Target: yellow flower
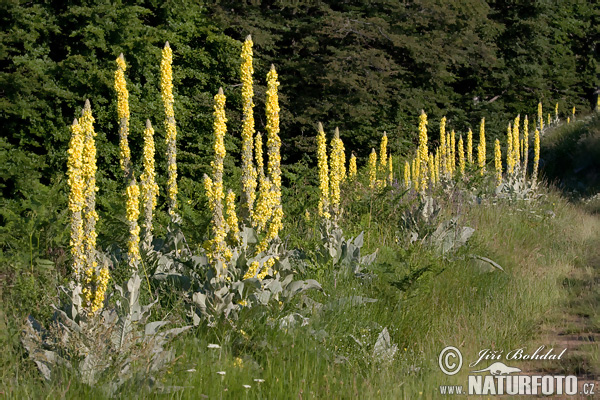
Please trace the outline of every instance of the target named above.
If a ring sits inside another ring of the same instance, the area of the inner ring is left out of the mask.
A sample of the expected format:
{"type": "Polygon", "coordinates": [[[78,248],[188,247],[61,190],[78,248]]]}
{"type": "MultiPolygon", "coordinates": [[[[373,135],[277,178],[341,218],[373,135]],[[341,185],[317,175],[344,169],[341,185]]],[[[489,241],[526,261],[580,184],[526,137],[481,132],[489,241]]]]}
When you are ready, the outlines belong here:
{"type": "Polygon", "coordinates": [[[454,130],[452,130],[450,136],[450,141],[449,146],[450,144],[449,157],[450,155],[449,164],[449,168],[451,177],[455,175],[454,174],[456,167],[456,146],[455,137],[456,135],[454,130]]]}
{"type": "Polygon", "coordinates": [[[384,132],[381,140],[380,147],[380,152],[379,159],[380,169],[385,172],[385,169],[387,161],[387,145],[388,141],[387,134],[388,133],[384,132]]]}
{"type": "Polygon", "coordinates": [[[438,151],[436,153],[434,162],[435,166],[435,177],[436,183],[439,183],[440,181],[440,171],[441,153],[438,148],[438,151]]]}
{"type": "Polygon", "coordinates": [[[388,168],[388,182],[391,186],[393,182],[393,163],[391,153],[389,157],[388,168]]]}
{"type": "Polygon", "coordinates": [[[166,118],[165,123],[167,151],[167,170],[168,174],[167,183],[168,211],[173,219],[176,215],[177,202],[176,197],[178,192],[177,187],[176,143],[176,122],[174,116],[173,102],[174,104],[172,77],[172,51],[167,41],[162,51],[161,70],[161,94],[165,111],[166,118]]]}
{"type": "Polygon", "coordinates": [[[512,152],[513,160],[513,166],[519,166],[520,162],[520,137],[519,133],[520,115],[517,115],[514,121],[513,130],[513,154],[512,152]]]}
{"type": "Polygon", "coordinates": [[[83,131],[76,118],[71,126],[72,135],[69,145],[67,167],[68,183],[70,188],[68,206],[71,214],[70,218],[71,226],[71,236],[70,243],[73,262],[73,274],[75,282],[80,282],[82,272],[86,261],[84,251],[84,238],[82,214],[84,203],[84,182],[82,174],[82,161],[84,142],[83,131]]]}
{"type": "Polygon", "coordinates": [[[559,106],[558,101],[555,106],[555,120],[557,123],[559,119],[558,108],[559,106]]]}
{"type": "Polygon", "coordinates": [[[412,185],[417,193],[419,190],[420,177],[419,174],[419,166],[418,159],[417,161],[418,156],[412,160],[412,185]]]}
{"type": "Polygon", "coordinates": [[[144,141],[143,158],[144,172],[140,175],[141,183],[141,191],[145,214],[144,222],[144,226],[146,233],[146,238],[150,237],[152,229],[153,212],[156,206],[159,188],[155,180],[156,176],[155,169],[155,158],[154,131],[149,119],[146,123],[146,128],[144,132],[144,141]]]}
{"type": "Polygon", "coordinates": [[[496,181],[496,185],[497,187],[501,185],[502,181],[502,167],[501,154],[500,143],[498,139],[496,139],[495,142],[495,147],[494,151],[495,159],[496,181]]]}
{"type": "MultiPolygon", "coordinates": [[[[422,190],[426,190],[427,181],[428,177],[426,172],[427,168],[428,155],[429,153],[428,148],[427,125],[427,116],[422,109],[419,119],[419,142],[417,167],[419,171],[419,178],[421,178],[421,183],[420,181],[419,186],[422,190]]],[[[416,186],[415,189],[419,189],[416,186]]]]}
{"type": "Polygon", "coordinates": [[[350,158],[349,165],[349,171],[348,173],[350,178],[354,178],[357,174],[357,169],[356,158],[354,154],[355,153],[352,153],[350,158]]]}
{"type": "Polygon", "coordinates": [[[332,211],[334,216],[338,216],[340,200],[340,185],[342,177],[341,175],[341,171],[343,167],[341,164],[341,155],[343,151],[340,146],[339,131],[336,127],[333,139],[331,141],[330,164],[330,198],[332,211]]]}
{"type": "Polygon", "coordinates": [[[537,178],[539,164],[540,148],[540,135],[538,130],[536,128],[534,136],[534,156],[533,177],[534,182],[537,178]]]}
{"type": "Polygon", "coordinates": [[[541,132],[544,128],[544,124],[542,107],[542,103],[541,100],[538,104],[538,123],[539,129],[541,132]]]}
{"type": "Polygon", "coordinates": [[[226,201],[227,211],[226,209],[227,217],[227,229],[234,244],[237,244],[239,241],[239,231],[238,220],[235,208],[235,193],[232,191],[230,189],[226,197],[226,201]]]}
{"type": "Polygon", "coordinates": [[[483,176],[485,172],[486,156],[486,150],[485,127],[485,118],[482,118],[480,125],[480,135],[478,149],[478,166],[481,172],[481,176],[483,176]]]}
{"type": "Polygon", "coordinates": [[[127,199],[126,202],[126,217],[128,221],[130,235],[128,243],[128,259],[129,265],[132,270],[137,270],[140,259],[139,246],[139,236],[140,228],[138,225],[138,220],[140,212],[139,207],[139,201],[140,191],[134,177],[130,182],[126,190],[127,199]]]}
{"type": "Polygon", "coordinates": [[[473,134],[471,128],[469,128],[467,135],[467,161],[469,165],[472,165],[473,161],[472,152],[473,140],[473,134]]]}
{"type": "Polygon", "coordinates": [[[524,175],[525,177],[527,173],[528,159],[528,154],[529,148],[528,139],[529,141],[528,134],[529,136],[528,129],[528,118],[526,114],[524,121],[523,132],[523,159],[524,171],[524,175]]]}
{"type": "Polygon", "coordinates": [[[374,148],[373,148],[371,154],[370,152],[369,161],[369,183],[371,188],[375,188],[376,182],[376,177],[377,159],[377,155],[374,148]]]}
{"type": "Polygon", "coordinates": [[[243,202],[248,211],[249,215],[253,218],[253,210],[256,197],[257,179],[257,172],[253,165],[253,137],[255,132],[253,110],[253,97],[254,93],[253,88],[253,53],[252,49],[253,43],[250,35],[248,35],[242,47],[241,57],[243,61],[241,65],[242,93],[243,117],[242,134],[242,174],[243,202]]]}
{"type": "Polygon", "coordinates": [[[512,174],[514,170],[514,162],[513,151],[514,153],[513,144],[513,136],[510,121],[508,126],[507,133],[507,151],[506,158],[507,170],[508,174],[512,174]]]}
{"type": "Polygon", "coordinates": [[[465,176],[465,161],[462,135],[460,135],[458,146],[459,170],[461,178],[465,176]]]}
{"type": "Polygon", "coordinates": [[[440,124],[440,142],[441,156],[442,170],[443,174],[445,174],[449,172],[447,169],[447,158],[446,151],[447,153],[446,137],[446,118],[445,116],[441,119],[440,124]]]}
{"type": "Polygon", "coordinates": [[[330,218],[329,207],[329,176],[326,143],[326,139],[322,124],[319,122],[318,126],[317,145],[317,155],[319,175],[319,180],[320,196],[318,208],[318,212],[319,216],[328,219],[330,218]]]}
{"type": "Polygon", "coordinates": [[[576,107],[574,106],[573,105],[572,112],[573,119],[575,119],[576,107]]]}
{"type": "Polygon", "coordinates": [[[249,279],[255,277],[257,273],[260,266],[259,262],[257,261],[252,261],[247,271],[243,277],[243,280],[249,279]]]}
{"type": "Polygon", "coordinates": [[[124,72],[126,69],[126,65],[122,52],[116,61],[117,65],[117,69],[115,72],[115,81],[114,86],[117,93],[117,108],[120,127],[119,132],[120,136],[120,140],[119,144],[120,148],[120,165],[126,176],[128,176],[130,172],[130,151],[128,143],[129,121],[130,112],[129,111],[128,99],[129,95],[126,86],[126,82],[124,72]]]}
{"type": "Polygon", "coordinates": [[[435,186],[436,182],[435,170],[435,166],[434,157],[432,153],[429,153],[428,160],[428,173],[430,178],[429,182],[431,187],[435,186]]]}

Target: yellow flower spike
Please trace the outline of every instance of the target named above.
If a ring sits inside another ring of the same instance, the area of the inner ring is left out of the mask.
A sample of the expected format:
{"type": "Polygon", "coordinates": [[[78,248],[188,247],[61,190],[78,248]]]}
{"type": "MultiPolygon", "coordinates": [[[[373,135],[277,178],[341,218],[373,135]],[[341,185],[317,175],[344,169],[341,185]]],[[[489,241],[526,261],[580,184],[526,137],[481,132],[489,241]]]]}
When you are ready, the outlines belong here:
{"type": "MultiPolygon", "coordinates": [[[[347,174],[345,165],[346,165],[345,147],[341,138],[337,140],[339,141],[340,154],[340,172],[341,180],[344,181],[346,177],[347,174]]],[[[338,129],[337,127],[336,130],[338,129]]]]}
{"type": "Polygon", "coordinates": [[[68,206],[70,213],[71,237],[70,241],[71,253],[73,261],[73,276],[75,282],[80,283],[82,273],[86,263],[85,254],[83,224],[82,214],[84,203],[84,188],[85,182],[82,173],[82,160],[84,144],[84,132],[76,118],[71,126],[71,138],[68,151],[67,169],[68,183],[70,188],[68,202],[68,206]]]}
{"type": "Polygon", "coordinates": [[[558,110],[559,106],[558,101],[555,106],[555,122],[558,122],[559,118],[559,115],[558,110]]]}
{"type": "Polygon", "coordinates": [[[126,177],[130,175],[130,168],[131,160],[130,151],[128,143],[129,123],[130,114],[128,101],[129,95],[126,84],[124,73],[126,66],[122,52],[116,60],[117,68],[115,72],[115,78],[114,87],[117,94],[117,106],[119,122],[119,133],[120,139],[119,143],[120,151],[120,164],[121,168],[124,172],[126,177]]]}
{"type": "Polygon", "coordinates": [[[434,159],[435,164],[435,168],[436,182],[439,183],[441,178],[440,172],[441,154],[439,147],[437,151],[436,150],[435,161],[434,159]]]}
{"type": "Polygon", "coordinates": [[[214,143],[214,149],[215,157],[212,163],[212,179],[205,175],[204,178],[204,184],[212,215],[211,224],[213,236],[209,250],[207,252],[207,256],[211,262],[219,260],[225,263],[231,251],[227,246],[225,242],[226,232],[226,224],[223,214],[223,201],[225,197],[223,183],[223,162],[226,155],[226,151],[224,143],[224,138],[227,129],[226,126],[227,119],[225,113],[225,105],[226,99],[221,87],[218,92],[214,97],[214,121],[213,125],[214,143]]]}
{"type": "Polygon", "coordinates": [[[509,121],[507,132],[507,151],[506,158],[507,170],[508,174],[512,174],[514,169],[513,156],[513,136],[512,131],[511,124],[509,121]]]}
{"type": "Polygon", "coordinates": [[[571,123],[570,122],[570,117],[567,117],[567,124],[571,123]]]}
{"type": "Polygon", "coordinates": [[[232,242],[235,244],[239,243],[240,237],[240,233],[238,223],[238,218],[236,213],[235,204],[235,193],[231,190],[229,190],[226,199],[226,213],[227,217],[226,221],[227,225],[227,229],[231,238],[232,242]]]}
{"type": "Polygon", "coordinates": [[[318,125],[317,146],[317,155],[319,175],[319,179],[320,197],[318,207],[318,212],[319,216],[328,219],[330,218],[329,207],[329,176],[326,143],[326,139],[322,124],[319,121],[318,125]]]}
{"type": "Polygon", "coordinates": [[[458,146],[458,150],[459,168],[459,172],[461,177],[465,177],[465,163],[464,148],[462,136],[461,134],[459,139],[458,146]]]}
{"type": "Polygon", "coordinates": [[[138,224],[138,220],[140,213],[139,204],[140,190],[134,177],[130,181],[126,191],[126,217],[128,222],[130,235],[128,242],[128,262],[129,266],[132,271],[137,271],[139,263],[141,259],[139,249],[140,236],[139,236],[140,228],[138,224]]]}
{"type": "Polygon", "coordinates": [[[387,133],[384,131],[383,135],[381,139],[380,146],[379,163],[381,171],[385,171],[386,167],[387,159],[387,146],[388,140],[387,133]]]}
{"type": "Polygon", "coordinates": [[[377,155],[374,148],[373,147],[372,151],[369,156],[369,184],[371,188],[375,188],[376,182],[376,177],[377,159],[377,155]]]}
{"type": "Polygon", "coordinates": [[[242,279],[244,280],[249,279],[255,277],[260,267],[260,265],[258,261],[252,261],[247,271],[243,277],[242,279]]]}
{"type": "Polygon", "coordinates": [[[259,183],[265,179],[264,169],[263,150],[263,146],[262,135],[259,131],[255,136],[254,145],[255,157],[257,173],[259,179],[259,183]]]}
{"type": "Polygon", "coordinates": [[[528,160],[528,155],[529,147],[528,140],[529,142],[528,121],[528,116],[526,115],[524,120],[523,131],[523,160],[524,172],[524,176],[525,178],[527,174],[528,160]]]}
{"type": "Polygon", "coordinates": [[[144,226],[147,240],[149,240],[153,227],[152,228],[153,213],[157,203],[157,197],[159,192],[159,188],[155,180],[156,179],[155,166],[155,155],[154,132],[150,120],[146,120],[146,128],[144,132],[144,141],[143,158],[144,172],[140,175],[142,201],[144,205],[144,226]]]}
{"type": "Polygon", "coordinates": [[[178,191],[177,186],[176,142],[176,122],[174,117],[174,113],[173,102],[174,104],[172,77],[172,51],[167,41],[162,51],[161,70],[161,95],[165,111],[165,124],[167,151],[167,186],[168,212],[172,219],[176,218],[177,198],[178,191]]]}
{"type": "Polygon", "coordinates": [[[391,153],[389,157],[388,168],[388,184],[391,185],[392,185],[393,181],[393,163],[391,153]]]}
{"type": "Polygon", "coordinates": [[[429,151],[428,150],[427,121],[427,116],[423,109],[421,112],[419,119],[419,142],[417,167],[419,172],[419,177],[421,180],[418,187],[425,191],[427,184],[427,163],[429,151]]]}
{"type": "Polygon", "coordinates": [[[547,115],[547,125],[550,126],[551,122],[551,116],[549,112],[547,115]]]}
{"type": "Polygon", "coordinates": [[[574,107],[573,105],[572,112],[573,119],[575,119],[576,109],[575,105],[574,107]]]}
{"type": "Polygon", "coordinates": [[[353,152],[350,157],[348,174],[350,178],[350,179],[354,179],[356,177],[357,173],[357,169],[356,158],[354,154],[353,152]]]}
{"type": "Polygon", "coordinates": [[[496,181],[496,187],[499,187],[502,183],[502,166],[500,142],[497,138],[495,141],[495,147],[494,151],[495,159],[496,181]]]}
{"type": "Polygon", "coordinates": [[[538,130],[536,128],[534,136],[534,163],[532,177],[533,175],[533,181],[535,182],[537,178],[538,170],[539,166],[540,146],[540,134],[538,130]]]}
{"type": "Polygon", "coordinates": [[[404,184],[406,189],[410,189],[411,185],[411,178],[410,163],[407,161],[405,161],[404,170],[404,184]]]}
{"type": "Polygon", "coordinates": [[[472,149],[473,145],[473,133],[470,127],[467,134],[467,161],[469,165],[472,165],[473,163],[472,149]]]}
{"type": "Polygon", "coordinates": [[[456,135],[454,130],[451,131],[450,144],[450,162],[449,167],[451,175],[453,177],[456,169],[456,146],[455,137],[456,135]]]}
{"type": "Polygon", "coordinates": [[[85,272],[84,286],[87,290],[84,294],[84,306],[90,313],[94,313],[99,309],[95,306],[102,303],[103,299],[103,293],[100,286],[101,294],[97,293],[98,286],[96,284],[99,273],[97,260],[96,241],[97,237],[96,226],[98,219],[98,215],[95,209],[97,185],[96,184],[96,173],[97,171],[95,138],[96,134],[93,125],[95,120],[92,114],[90,102],[86,100],[80,121],[82,133],[84,137],[82,153],[82,167],[83,195],[84,203],[82,212],[84,232],[85,272]],[[99,302],[100,296],[102,294],[102,298],[99,302]]]}
{"type": "Polygon", "coordinates": [[[441,153],[442,173],[444,174],[448,173],[447,166],[447,153],[446,155],[447,150],[446,137],[446,117],[444,116],[440,122],[440,147],[441,153]]]}
{"type": "Polygon", "coordinates": [[[543,112],[542,107],[542,103],[541,100],[538,104],[537,116],[539,129],[541,132],[544,128],[543,112]]]}
{"type": "Polygon", "coordinates": [[[519,131],[520,119],[520,115],[518,115],[514,120],[512,135],[513,133],[513,154],[512,152],[513,160],[513,166],[518,167],[520,164],[520,136],[519,131]]]}
{"type": "Polygon", "coordinates": [[[332,211],[335,217],[338,216],[340,200],[341,167],[341,155],[342,149],[340,148],[339,131],[336,127],[334,135],[331,141],[330,164],[330,175],[329,179],[330,183],[330,198],[332,211]]]}
{"type": "Polygon", "coordinates": [[[478,166],[480,169],[481,176],[485,175],[486,154],[486,150],[485,127],[485,118],[482,118],[480,125],[480,133],[478,149],[478,166]]]}
{"type": "Polygon", "coordinates": [[[253,53],[252,48],[253,44],[251,36],[249,34],[243,43],[241,57],[243,61],[241,65],[242,93],[242,105],[243,109],[242,126],[242,203],[247,210],[249,215],[253,220],[254,207],[254,203],[256,199],[257,179],[257,172],[253,165],[253,138],[255,131],[255,124],[253,110],[253,97],[254,93],[253,88],[253,53]]]}

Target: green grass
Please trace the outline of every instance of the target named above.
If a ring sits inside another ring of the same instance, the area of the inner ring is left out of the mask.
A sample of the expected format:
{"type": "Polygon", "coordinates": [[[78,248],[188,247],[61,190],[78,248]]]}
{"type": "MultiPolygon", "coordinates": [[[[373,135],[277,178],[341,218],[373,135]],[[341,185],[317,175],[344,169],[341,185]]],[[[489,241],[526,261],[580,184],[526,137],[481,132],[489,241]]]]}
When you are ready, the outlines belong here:
{"type": "MultiPolygon", "coordinates": [[[[365,269],[366,279],[341,274],[327,266],[311,265],[302,275],[318,279],[324,290],[296,297],[292,303],[243,311],[237,322],[218,321],[215,327],[200,325],[172,343],[178,358],[160,383],[182,387],[171,394],[143,393],[136,387],[124,387],[123,397],[194,399],[202,398],[261,399],[385,398],[394,399],[439,398],[438,385],[465,385],[468,365],[458,375],[446,376],[438,368],[438,355],[446,345],[460,348],[466,364],[476,359],[481,349],[536,348],[543,343],[544,327],[562,324],[562,314],[571,312],[588,314],[593,328],[600,326],[597,309],[600,299],[589,287],[590,279],[597,279],[597,258],[590,256],[599,246],[600,218],[564,198],[560,192],[542,186],[539,198],[528,202],[484,198],[481,204],[471,202],[459,191],[439,195],[442,211],[435,224],[455,216],[460,225],[473,227],[476,231],[464,248],[443,259],[430,247],[420,244],[408,245],[400,228],[402,212],[414,206],[415,200],[400,191],[386,190],[375,196],[367,195],[362,182],[346,189],[344,229],[347,233],[365,232],[365,253],[379,249],[377,263],[365,269]],[[373,357],[375,341],[384,328],[388,329],[392,341],[399,349],[392,363],[380,362],[373,357]],[[500,264],[505,271],[482,272],[469,255],[486,256],[500,264]],[[295,312],[307,319],[307,325],[284,329],[280,319],[295,312]],[[220,349],[206,348],[210,343],[221,345],[220,349]],[[358,296],[377,301],[358,302],[358,296]]],[[[57,381],[45,384],[19,342],[20,327],[29,312],[43,320],[49,319],[49,304],[55,297],[54,285],[63,278],[57,271],[28,270],[24,262],[1,267],[7,285],[2,284],[0,320],[0,398],[104,398],[102,393],[79,383],[70,371],[63,371],[57,381]]],[[[312,208],[310,222],[299,213],[290,217],[285,236],[290,246],[312,249],[319,240],[312,208]]],[[[183,303],[171,295],[164,297],[158,314],[183,317],[183,303]]],[[[581,373],[575,363],[563,365],[569,373],[581,373]]],[[[585,359],[594,369],[598,362],[597,356],[585,359]]]]}

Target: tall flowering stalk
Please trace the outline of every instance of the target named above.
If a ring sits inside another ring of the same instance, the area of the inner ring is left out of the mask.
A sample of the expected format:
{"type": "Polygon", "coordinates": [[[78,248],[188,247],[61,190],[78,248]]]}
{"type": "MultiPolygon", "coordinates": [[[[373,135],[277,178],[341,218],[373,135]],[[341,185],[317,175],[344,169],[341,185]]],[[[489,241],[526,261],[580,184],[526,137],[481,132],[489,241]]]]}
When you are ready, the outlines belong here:
{"type": "Polygon", "coordinates": [[[411,164],[412,172],[412,187],[413,185],[415,191],[419,192],[419,185],[420,181],[419,170],[418,156],[413,159],[411,164]]]}
{"type": "Polygon", "coordinates": [[[327,153],[326,139],[322,124],[319,122],[318,126],[317,145],[317,153],[319,176],[320,199],[318,205],[318,212],[319,216],[328,219],[330,218],[329,207],[329,177],[327,153]]]}
{"type": "Polygon", "coordinates": [[[450,136],[450,148],[449,153],[450,157],[449,161],[449,167],[451,176],[455,176],[454,175],[456,168],[456,143],[455,139],[456,135],[454,130],[452,130],[450,136]]]}
{"type": "Polygon", "coordinates": [[[539,129],[541,131],[543,131],[544,127],[543,113],[542,104],[541,100],[538,104],[537,116],[539,129]]]}
{"type": "Polygon", "coordinates": [[[499,187],[502,183],[502,166],[500,142],[497,138],[495,141],[495,146],[494,150],[495,160],[496,182],[496,187],[499,187]]]}
{"type": "Polygon", "coordinates": [[[441,118],[440,125],[440,144],[441,156],[442,170],[443,174],[447,174],[447,158],[446,151],[447,153],[446,136],[446,118],[445,116],[441,118]]]}
{"type": "Polygon", "coordinates": [[[82,214],[84,203],[84,186],[85,182],[82,175],[82,159],[84,143],[84,133],[76,118],[71,126],[71,138],[68,151],[67,171],[68,179],[68,183],[70,188],[68,201],[68,205],[70,213],[71,233],[70,245],[73,262],[73,276],[75,282],[80,283],[81,279],[81,275],[85,266],[86,260],[85,256],[83,224],[82,214]]]}
{"type": "Polygon", "coordinates": [[[254,219],[254,203],[256,199],[257,177],[257,172],[253,164],[253,138],[255,131],[254,122],[253,105],[253,53],[252,49],[253,43],[250,35],[248,35],[242,47],[241,57],[243,61],[241,65],[242,93],[243,114],[242,131],[242,203],[247,210],[249,216],[254,219]]]}
{"type": "Polygon", "coordinates": [[[129,95],[126,84],[124,73],[126,66],[122,52],[116,60],[117,68],[115,72],[115,81],[114,85],[117,96],[117,106],[119,122],[119,130],[120,164],[121,168],[125,174],[126,178],[129,178],[131,173],[131,162],[130,151],[128,143],[129,121],[130,114],[128,100],[129,95]]]}
{"type": "Polygon", "coordinates": [[[435,177],[436,183],[439,183],[440,181],[440,167],[441,153],[438,148],[438,150],[436,151],[434,163],[435,167],[435,177]]]}
{"type": "Polygon", "coordinates": [[[523,152],[524,178],[525,178],[527,174],[528,160],[529,142],[528,144],[529,139],[528,124],[528,118],[526,114],[524,121],[523,132],[523,152]]]}
{"type": "Polygon", "coordinates": [[[532,174],[534,183],[536,181],[538,172],[539,165],[540,147],[540,134],[538,130],[538,129],[535,130],[534,139],[534,158],[533,172],[532,174]]]}
{"type": "Polygon", "coordinates": [[[340,146],[339,132],[336,128],[334,136],[331,141],[330,164],[330,196],[331,206],[334,216],[338,217],[340,201],[340,185],[342,177],[341,174],[341,170],[343,167],[341,164],[341,154],[343,151],[340,146]]]}
{"type": "Polygon", "coordinates": [[[389,155],[388,166],[388,184],[391,185],[392,185],[393,181],[393,163],[391,154],[389,155]]]}
{"type": "Polygon", "coordinates": [[[459,139],[458,146],[458,150],[459,168],[459,172],[461,177],[465,177],[465,164],[464,147],[462,135],[461,134],[459,139]]]}
{"type": "Polygon", "coordinates": [[[375,188],[376,184],[377,176],[376,172],[377,168],[377,155],[374,148],[373,147],[372,151],[369,156],[369,164],[368,162],[369,170],[369,184],[371,188],[375,188]]]}
{"type": "Polygon", "coordinates": [[[129,266],[132,271],[137,271],[141,259],[139,249],[140,235],[139,237],[140,229],[138,222],[140,211],[139,205],[140,191],[139,186],[138,186],[134,177],[129,182],[126,192],[126,217],[128,222],[130,235],[128,242],[128,262],[129,266]]]}
{"type": "Polygon", "coordinates": [[[99,269],[97,260],[96,241],[97,237],[96,226],[98,215],[95,209],[97,187],[96,182],[96,174],[97,170],[96,161],[95,131],[93,125],[95,120],[92,114],[90,102],[86,100],[80,122],[84,138],[82,154],[82,179],[84,183],[83,196],[84,201],[83,216],[85,267],[83,275],[83,285],[82,292],[85,306],[91,314],[95,313],[102,307],[109,277],[107,264],[99,269]]]}
{"type": "Polygon", "coordinates": [[[428,158],[428,166],[429,186],[433,188],[436,184],[435,166],[434,157],[432,153],[429,153],[428,158]]]}
{"type": "Polygon", "coordinates": [[[418,161],[418,167],[420,174],[421,181],[419,186],[423,191],[427,187],[427,179],[428,179],[426,171],[427,170],[428,156],[429,152],[428,150],[427,121],[427,116],[423,109],[421,112],[419,119],[419,136],[418,161]]]}
{"type": "Polygon", "coordinates": [[[357,169],[356,158],[354,154],[352,152],[349,162],[348,174],[350,179],[354,179],[356,177],[357,173],[357,169]]]}
{"type": "Polygon", "coordinates": [[[520,126],[520,115],[516,115],[518,116],[514,119],[513,130],[512,135],[513,133],[513,165],[517,168],[520,164],[520,134],[519,130],[520,126]]]}
{"type": "Polygon", "coordinates": [[[225,115],[225,106],[226,98],[221,87],[214,98],[214,122],[213,126],[214,140],[214,150],[215,156],[212,165],[212,178],[204,175],[204,184],[212,215],[211,223],[213,238],[208,244],[207,255],[210,261],[214,261],[219,260],[224,262],[229,260],[231,255],[225,241],[226,235],[226,226],[223,213],[224,188],[223,185],[223,162],[226,154],[226,150],[224,144],[224,137],[226,133],[226,125],[227,119],[225,115]]]}
{"type": "Polygon", "coordinates": [[[469,165],[473,165],[473,157],[472,153],[473,145],[473,133],[470,127],[467,134],[467,161],[469,165]]]}
{"type": "Polygon", "coordinates": [[[547,115],[547,125],[550,126],[551,124],[551,116],[549,112],[547,115]]]}
{"type": "Polygon", "coordinates": [[[255,158],[258,176],[259,178],[259,190],[254,211],[254,226],[260,234],[265,228],[267,223],[271,217],[272,210],[273,196],[271,181],[264,173],[263,146],[262,135],[259,131],[254,139],[255,151],[255,158]]]}
{"type": "Polygon", "coordinates": [[[574,105],[572,109],[572,114],[573,120],[575,119],[576,109],[576,108],[574,105]]]}
{"type": "Polygon", "coordinates": [[[478,148],[478,166],[480,169],[481,176],[483,176],[485,172],[486,156],[486,150],[485,127],[485,118],[482,118],[480,125],[480,132],[478,148]]]}
{"type": "Polygon", "coordinates": [[[271,210],[271,220],[265,238],[257,247],[258,252],[266,250],[269,243],[278,237],[279,232],[283,226],[283,211],[281,201],[281,171],[280,166],[281,160],[280,153],[281,141],[279,135],[279,115],[278,88],[279,84],[278,80],[278,76],[273,64],[267,76],[266,109],[267,126],[266,124],[267,136],[268,162],[268,172],[272,185],[271,210]]]}
{"type": "Polygon", "coordinates": [[[379,162],[380,168],[381,171],[385,171],[386,167],[387,159],[387,149],[388,139],[387,134],[385,131],[381,139],[380,148],[379,162]]]}
{"type": "Polygon", "coordinates": [[[162,51],[161,70],[161,93],[166,116],[165,123],[167,151],[167,184],[168,212],[172,219],[176,219],[177,197],[178,190],[177,185],[176,143],[176,122],[174,117],[174,113],[173,102],[174,104],[172,77],[172,51],[167,41],[162,51]]]}
{"type": "Polygon", "coordinates": [[[513,135],[510,121],[507,130],[507,151],[506,158],[507,170],[508,174],[512,174],[514,170],[514,159],[513,154],[514,150],[513,135]]]}
{"type": "Polygon", "coordinates": [[[236,211],[235,206],[235,193],[231,190],[229,190],[226,197],[226,230],[233,243],[236,244],[238,243],[240,239],[239,222],[236,211]]]}
{"type": "Polygon", "coordinates": [[[404,184],[406,189],[409,189],[411,186],[411,178],[410,163],[407,161],[405,161],[404,170],[404,184]]]}
{"type": "Polygon", "coordinates": [[[156,175],[155,170],[155,155],[154,132],[150,120],[146,120],[146,128],[144,132],[144,138],[143,161],[144,170],[140,177],[141,181],[141,194],[144,207],[144,218],[145,240],[150,242],[152,229],[153,213],[157,203],[157,199],[159,188],[155,180],[156,175]]]}
{"type": "Polygon", "coordinates": [[[558,110],[559,106],[558,101],[555,106],[555,122],[558,123],[559,119],[559,115],[558,110]]]}

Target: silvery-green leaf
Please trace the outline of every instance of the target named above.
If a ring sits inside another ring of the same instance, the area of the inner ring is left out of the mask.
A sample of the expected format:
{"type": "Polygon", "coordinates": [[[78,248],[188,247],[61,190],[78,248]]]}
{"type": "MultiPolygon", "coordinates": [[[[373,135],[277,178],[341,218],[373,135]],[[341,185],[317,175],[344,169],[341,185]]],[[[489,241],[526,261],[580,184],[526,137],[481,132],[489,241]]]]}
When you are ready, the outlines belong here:
{"type": "Polygon", "coordinates": [[[478,268],[483,272],[491,272],[497,269],[505,272],[503,268],[497,263],[490,259],[486,257],[481,256],[473,254],[469,256],[474,260],[474,265],[478,268]]]}
{"type": "Polygon", "coordinates": [[[369,265],[375,262],[377,256],[378,250],[378,248],[376,251],[368,255],[364,256],[360,258],[360,264],[365,265],[369,265]]]}
{"type": "Polygon", "coordinates": [[[145,325],[145,335],[147,336],[151,335],[155,335],[161,327],[168,324],[170,322],[166,321],[154,321],[156,322],[151,322],[145,325]]]}
{"type": "Polygon", "coordinates": [[[364,233],[362,230],[361,232],[355,239],[354,237],[353,243],[356,247],[361,248],[363,247],[364,241],[363,236],[364,238],[364,233]]]}
{"type": "Polygon", "coordinates": [[[384,328],[379,335],[374,347],[373,354],[374,359],[381,362],[387,362],[392,361],[394,356],[398,349],[397,345],[391,343],[391,340],[387,328],[384,328]]]}

